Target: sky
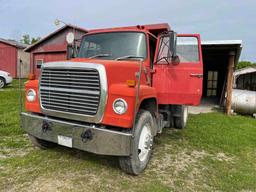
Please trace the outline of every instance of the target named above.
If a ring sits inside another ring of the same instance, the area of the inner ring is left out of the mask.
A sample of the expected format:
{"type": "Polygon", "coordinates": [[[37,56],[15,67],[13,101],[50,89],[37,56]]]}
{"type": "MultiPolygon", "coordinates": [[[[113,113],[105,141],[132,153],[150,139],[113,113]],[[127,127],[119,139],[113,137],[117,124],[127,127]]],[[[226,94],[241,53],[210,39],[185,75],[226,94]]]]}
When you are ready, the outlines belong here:
{"type": "Polygon", "coordinates": [[[20,40],[23,34],[28,34],[32,37],[43,37],[57,29],[53,22],[57,18],[67,23],[79,26],[88,29],[116,27],[157,23],[168,23],[175,32],[182,33],[200,33],[202,40],[243,40],[243,48],[240,60],[248,60],[256,63],[256,0],[175,0],[160,0],[156,1],[150,0],[94,0],[90,1],[84,0],[12,0],[0,0],[0,37],[20,40]]]}

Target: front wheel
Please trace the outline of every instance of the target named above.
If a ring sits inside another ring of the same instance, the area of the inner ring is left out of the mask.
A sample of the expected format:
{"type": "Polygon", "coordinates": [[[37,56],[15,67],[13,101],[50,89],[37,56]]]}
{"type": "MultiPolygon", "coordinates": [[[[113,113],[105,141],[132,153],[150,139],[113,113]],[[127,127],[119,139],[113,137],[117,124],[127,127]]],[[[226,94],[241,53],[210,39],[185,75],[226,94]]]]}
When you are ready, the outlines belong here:
{"type": "Polygon", "coordinates": [[[6,83],[4,78],[0,77],[0,89],[4,87],[5,87],[6,83]]]}
{"type": "Polygon", "coordinates": [[[176,112],[177,116],[174,117],[174,122],[175,128],[181,129],[185,128],[187,123],[188,117],[188,106],[182,105],[178,105],[176,108],[176,112]]]}
{"type": "Polygon", "coordinates": [[[152,153],[153,141],[153,137],[154,123],[153,118],[150,112],[144,110],[140,110],[137,115],[135,126],[135,136],[132,141],[132,153],[130,156],[126,157],[119,157],[119,163],[122,170],[129,174],[136,175],[140,174],[146,167],[150,159],[150,157],[152,153]]]}

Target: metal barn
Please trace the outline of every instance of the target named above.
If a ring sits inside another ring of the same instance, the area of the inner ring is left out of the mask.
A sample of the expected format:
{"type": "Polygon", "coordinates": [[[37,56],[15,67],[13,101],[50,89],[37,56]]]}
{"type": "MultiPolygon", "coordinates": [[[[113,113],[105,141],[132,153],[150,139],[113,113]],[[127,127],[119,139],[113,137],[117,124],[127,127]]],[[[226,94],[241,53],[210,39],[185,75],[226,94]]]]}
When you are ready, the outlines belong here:
{"type": "Polygon", "coordinates": [[[22,68],[21,72],[21,78],[27,78],[29,74],[30,63],[29,62],[29,54],[24,52],[23,49],[27,47],[28,46],[24,44],[13,40],[8,40],[0,38],[0,70],[6,71],[10,73],[14,78],[18,78],[19,76],[19,71],[20,67],[22,68]],[[22,62],[19,61],[22,60],[22,62]],[[22,64],[21,65],[21,66],[18,65],[22,64]]]}

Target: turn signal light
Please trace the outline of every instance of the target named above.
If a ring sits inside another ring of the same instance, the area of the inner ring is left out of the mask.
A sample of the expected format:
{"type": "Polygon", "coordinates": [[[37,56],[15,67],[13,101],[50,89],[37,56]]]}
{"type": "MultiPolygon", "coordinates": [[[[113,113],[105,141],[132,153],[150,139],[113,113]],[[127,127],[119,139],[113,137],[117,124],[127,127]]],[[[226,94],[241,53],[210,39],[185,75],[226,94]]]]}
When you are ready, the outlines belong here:
{"type": "Polygon", "coordinates": [[[29,74],[28,79],[31,80],[35,80],[35,75],[33,74],[29,74]]]}
{"type": "Polygon", "coordinates": [[[134,80],[127,80],[126,82],[129,87],[135,87],[136,85],[136,81],[134,80]]]}

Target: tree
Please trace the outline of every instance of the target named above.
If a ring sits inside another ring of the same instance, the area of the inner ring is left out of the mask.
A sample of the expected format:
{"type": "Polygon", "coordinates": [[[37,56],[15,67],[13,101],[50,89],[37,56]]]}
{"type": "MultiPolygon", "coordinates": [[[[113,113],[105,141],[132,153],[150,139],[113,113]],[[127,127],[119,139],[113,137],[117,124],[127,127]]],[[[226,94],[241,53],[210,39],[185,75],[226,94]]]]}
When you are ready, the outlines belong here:
{"type": "Polygon", "coordinates": [[[31,44],[33,44],[37,42],[42,38],[40,37],[34,38],[34,36],[31,40],[31,44]]]}
{"type": "Polygon", "coordinates": [[[26,34],[22,36],[21,42],[25,44],[30,45],[30,36],[27,34],[26,34]]]}
{"type": "Polygon", "coordinates": [[[25,44],[30,45],[35,43],[41,39],[40,37],[34,38],[33,36],[31,39],[29,34],[24,34],[26,35],[23,35],[21,40],[19,41],[25,44]]]}
{"type": "Polygon", "coordinates": [[[255,66],[256,68],[256,63],[253,63],[249,61],[241,61],[237,64],[236,69],[240,69],[251,66],[255,66]]]}

